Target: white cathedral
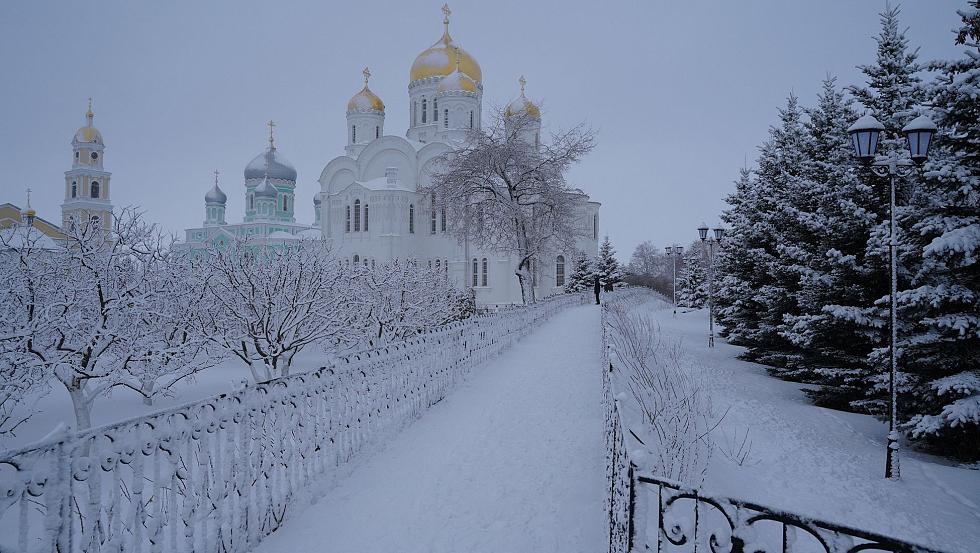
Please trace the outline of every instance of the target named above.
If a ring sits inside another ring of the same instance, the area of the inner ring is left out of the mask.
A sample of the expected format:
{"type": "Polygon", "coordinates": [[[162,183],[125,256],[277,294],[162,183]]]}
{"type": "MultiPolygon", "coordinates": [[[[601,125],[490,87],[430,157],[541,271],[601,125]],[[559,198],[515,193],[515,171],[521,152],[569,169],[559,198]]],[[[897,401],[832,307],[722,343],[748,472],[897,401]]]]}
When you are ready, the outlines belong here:
{"type": "MultiPolygon", "coordinates": [[[[413,258],[474,291],[479,305],[519,304],[522,295],[515,273],[517,256],[503,252],[483,250],[446,232],[446,220],[421,189],[429,183],[433,161],[482,125],[483,73],[475,58],[458,46],[449,33],[449,7],[444,6],[444,31],[441,39],[418,55],[411,66],[409,84],[410,119],[406,137],[384,134],[385,104],[368,86],[370,71],[364,70],[364,87],[347,102],[346,153],[329,161],[319,175],[320,192],[314,196],[315,220],[313,225],[296,224],[294,210],[297,171],[276,148],[270,122],[269,146],[246,166],[244,174],[246,212],[243,222],[229,225],[225,220],[226,196],[216,181],[205,197],[206,218],[203,227],[186,230],[186,245],[192,249],[240,237],[252,237],[270,245],[285,244],[308,237],[322,237],[352,263],[375,264],[391,260],[413,258]]],[[[578,252],[569,251],[534,260],[534,278],[538,298],[561,291],[578,252]]],[[[577,250],[593,257],[597,252],[599,204],[578,190],[580,235],[577,250]]],[[[524,112],[535,121],[528,142],[539,143],[540,109],[525,96],[523,76],[520,95],[506,107],[505,116],[524,112]]]]}

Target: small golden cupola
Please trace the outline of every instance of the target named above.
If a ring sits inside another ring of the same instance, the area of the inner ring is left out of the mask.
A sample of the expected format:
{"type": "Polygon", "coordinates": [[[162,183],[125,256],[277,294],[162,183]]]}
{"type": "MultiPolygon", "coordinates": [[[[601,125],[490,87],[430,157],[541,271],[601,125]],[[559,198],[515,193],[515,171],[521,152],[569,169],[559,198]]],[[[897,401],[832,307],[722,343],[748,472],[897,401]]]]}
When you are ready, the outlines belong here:
{"type": "Polygon", "coordinates": [[[381,99],[369,89],[369,80],[372,72],[366,66],[362,72],[364,83],[362,90],[352,97],[347,106],[347,144],[345,148],[348,155],[356,157],[365,146],[374,140],[381,138],[384,132],[385,106],[381,99]]]}
{"type": "Polygon", "coordinates": [[[366,67],[362,72],[364,79],[364,85],[362,89],[350,99],[347,105],[347,109],[348,113],[355,112],[369,112],[371,111],[384,112],[385,106],[383,102],[374,92],[370,90],[368,83],[371,75],[369,68],[366,67]]]}
{"type": "Polygon", "coordinates": [[[449,32],[449,18],[451,12],[447,4],[442,9],[444,16],[444,32],[442,36],[437,42],[417,56],[412,65],[410,73],[410,82],[433,77],[441,77],[446,76],[453,72],[456,67],[456,51],[458,48],[460,58],[458,66],[461,72],[477,83],[482,82],[482,71],[477,61],[470,54],[458,47],[457,43],[453,40],[449,32]]]}
{"type": "Polygon", "coordinates": [[[103,141],[102,136],[99,130],[93,126],[94,117],[94,113],[92,109],[92,101],[89,97],[88,109],[85,115],[86,116],[87,124],[76,131],[74,138],[74,142],[81,143],[93,143],[103,145],[103,141]]]}
{"type": "Polygon", "coordinates": [[[519,97],[514,100],[505,108],[504,114],[507,118],[520,113],[526,113],[532,118],[540,120],[541,115],[540,108],[525,96],[525,90],[527,81],[522,74],[519,81],[521,91],[519,97]]]}

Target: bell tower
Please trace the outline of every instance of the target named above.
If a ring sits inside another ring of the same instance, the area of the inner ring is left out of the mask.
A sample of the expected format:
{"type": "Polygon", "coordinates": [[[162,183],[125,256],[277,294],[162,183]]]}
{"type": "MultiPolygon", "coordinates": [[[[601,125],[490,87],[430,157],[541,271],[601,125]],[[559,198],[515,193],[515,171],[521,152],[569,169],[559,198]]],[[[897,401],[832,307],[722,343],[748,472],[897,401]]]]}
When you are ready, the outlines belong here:
{"type": "Polygon", "coordinates": [[[65,172],[65,194],[62,206],[62,218],[63,228],[69,232],[74,227],[85,224],[94,224],[105,230],[111,229],[112,206],[110,200],[110,173],[104,170],[104,143],[100,131],[93,126],[94,115],[91,98],[86,115],[86,125],[77,130],[72,140],[73,158],[71,170],[65,172]]]}

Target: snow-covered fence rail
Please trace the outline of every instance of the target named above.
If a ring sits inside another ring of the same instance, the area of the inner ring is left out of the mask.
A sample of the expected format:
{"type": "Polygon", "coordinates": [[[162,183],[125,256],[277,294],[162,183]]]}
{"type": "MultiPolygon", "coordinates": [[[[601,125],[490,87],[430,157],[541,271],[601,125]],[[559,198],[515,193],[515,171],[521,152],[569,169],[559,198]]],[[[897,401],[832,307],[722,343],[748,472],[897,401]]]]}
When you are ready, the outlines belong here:
{"type": "Polygon", "coordinates": [[[514,342],[561,309],[584,301],[582,294],[555,297],[530,307],[481,316],[446,326],[408,342],[351,356],[332,366],[252,386],[168,410],[71,435],[67,434],[21,450],[0,452],[0,551],[73,553],[78,552],[245,552],[280,525],[301,493],[317,478],[344,464],[367,445],[383,439],[442,399],[472,368],[514,342]]]}
{"type": "Polygon", "coordinates": [[[881,551],[901,553],[939,553],[935,550],[893,538],[737,499],[705,494],[700,490],[684,483],[655,475],[634,462],[632,452],[641,451],[648,446],[641,441],[642,430],[627,425],[624,413],[630,411],[622,404],[629,396],[617,388],[616,359],[607,311],[611,304],[637,300],[635,291],[608,299],[602,311],[603,372],[602,376],[606,431],[608,493],[607,500],[609,553],[627,553],[638,551],[671,552],[754,553],[760,551],[790,553],[855,553],[867,551],[881,551]]]}

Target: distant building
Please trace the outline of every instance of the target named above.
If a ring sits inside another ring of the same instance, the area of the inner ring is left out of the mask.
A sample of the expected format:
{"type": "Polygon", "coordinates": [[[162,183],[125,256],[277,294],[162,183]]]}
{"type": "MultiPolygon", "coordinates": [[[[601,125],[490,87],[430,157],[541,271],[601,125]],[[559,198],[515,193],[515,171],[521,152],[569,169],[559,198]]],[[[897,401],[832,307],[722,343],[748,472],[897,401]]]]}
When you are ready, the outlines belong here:
{"type": "Polygon", "coordinates": [[[64,239],[61,227],[37,215],[35,210],[30,205],[28,200],[28,207],[22,211],[20,207],[11,203],[0,204],[0,229],[9,229],[16,225],[29,225],[34,227],[38,231],[54,240],[64,239]]]}
{"type": "Polygon", "coordinates": [[[110,183],[111,173],[105,171],[103,166],[105,145],[100,131],[93,125],[94,115],[90,98],[86,118],[86,125],[77,130],[71,143],[73,150],[73,158],[71,170],[65,172],[65,193],[62,208],[62,227],[68,229],[82,221],[93,221],[107,230],[111,229],[113,207],[110,201],[111,188],[110,183]]]}
{"type": "Polygon", "coordinates": [[[315,226],[295,223],[295,192],[297,173],[294,167],[277,149],[273,135],[274,123],[270,121],[269,145],[265,151],[257,155],[244,169],[245,216],[240,223],[229,224],[226,220],[226,206],[227,196],[219,185],[217,171],[212,188],[205,195],[205,219],[202,226],[185,230],[185,247],[192,249],[203,249],[213,244],[235,239],[247,239],[270,245],[285,244],[305,238],[321,238],[321,232],[315,226]]]}

